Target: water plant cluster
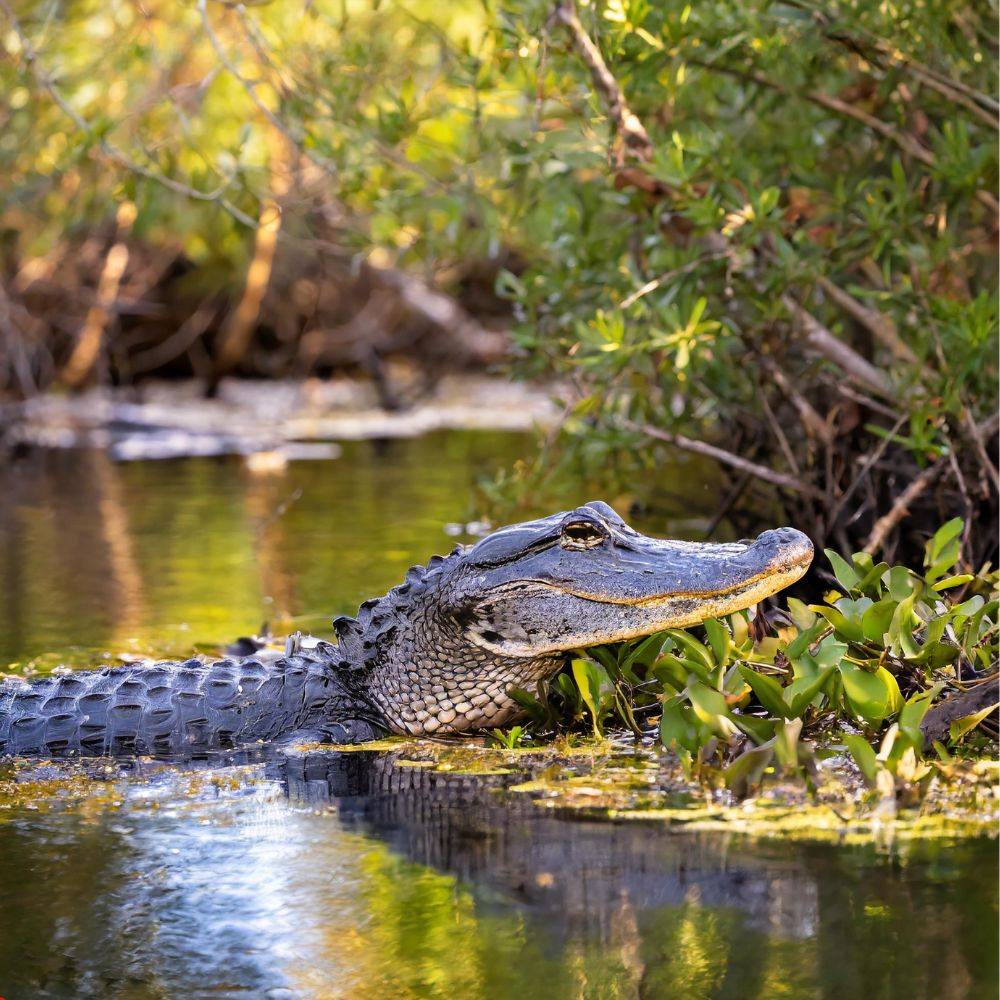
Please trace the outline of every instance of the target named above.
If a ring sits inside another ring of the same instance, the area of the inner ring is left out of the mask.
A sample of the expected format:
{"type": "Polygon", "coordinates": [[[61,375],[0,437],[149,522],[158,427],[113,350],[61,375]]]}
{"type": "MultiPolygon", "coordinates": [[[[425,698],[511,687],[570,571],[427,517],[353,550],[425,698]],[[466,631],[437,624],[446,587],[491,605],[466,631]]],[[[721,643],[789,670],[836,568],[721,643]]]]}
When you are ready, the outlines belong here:
{"type": "Polygon", "coordinates": [[[988,722],[997,705],[998,572],[987,566],[976,572],[958,572],[961,520],[947,522],[927,542],[921,572],[875,560],[864,552],[847,560],[827,550],[834,585],[816,605],[791,598],[775,612],[738,613],[693,629],[671,629],[636,642],[583,650],[556,679],[516,695],[531,717],[525,726],[494,734],[496,741],[509,748],[546,735],[586,732],[597,738],[623,726],[641,738],[658,716],[657,738],[679,757],[688,775],[744,793],[758,786],[767,773],[795,774],[812,783],[822,758],[848,752],[866,782],[881,792],[919,800],[931,777],[946,770],[955,756],[975,755],[991,747],[996,734],[988,722]],[[940,735],[924,724],[930,710],[979,685],[990,687],[982,705],[973,711],[945,714],[940,735]]]}

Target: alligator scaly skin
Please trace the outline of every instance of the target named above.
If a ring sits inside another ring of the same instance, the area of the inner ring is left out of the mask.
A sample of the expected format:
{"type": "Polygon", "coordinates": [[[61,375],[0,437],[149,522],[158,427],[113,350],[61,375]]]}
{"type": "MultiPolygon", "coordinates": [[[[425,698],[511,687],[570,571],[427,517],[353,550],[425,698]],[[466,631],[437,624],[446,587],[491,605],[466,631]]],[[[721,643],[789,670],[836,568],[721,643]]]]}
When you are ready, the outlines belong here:
{"type": "Polygon", "coordinates": [[[339,713],[345,720],[359,715],[357,699],[348,693],[329,660],[321,656],[294,655],[266,664],[254,658],[220,660],[209,663],[197,660],[111,667],[100,670],[48,677],[30,682],[10,678],[0,685],[0,755],[118,755],[127,753],[180,755],[244,745],[306,730],[332,738],[347,735],[329,730],[339,713]]]}

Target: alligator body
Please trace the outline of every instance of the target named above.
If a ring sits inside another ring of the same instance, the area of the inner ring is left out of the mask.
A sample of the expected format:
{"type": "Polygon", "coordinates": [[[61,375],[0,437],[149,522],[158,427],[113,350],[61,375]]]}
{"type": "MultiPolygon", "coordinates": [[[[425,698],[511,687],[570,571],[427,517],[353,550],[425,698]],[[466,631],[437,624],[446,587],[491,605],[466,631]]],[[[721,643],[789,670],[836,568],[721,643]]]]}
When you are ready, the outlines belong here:
{"type": "Polygon", "coordinates": [[[568,651],[597,644],[636,638],[748,607],[801,577],[814,552],[808,538],[790,527],[765,532],[753,541],[718,545],[659,540],[635,532],[607,504],[593,501],[574,510],[500,529],[478,542],[410,570],[404,582],[379,599],[365,602],[356,617],[334,619],[337,641],[267,663],[251,658],[116,667],[26,682],[12,679],[0,684],[0,755],[114,755],[132,753],[188,755],[251,744],[317,739],[343,743],[361,742],[385,733],[423,735],[465,732],[505,725],[521,712],[509,689],[528,687],[559,672],[568,651]]]}

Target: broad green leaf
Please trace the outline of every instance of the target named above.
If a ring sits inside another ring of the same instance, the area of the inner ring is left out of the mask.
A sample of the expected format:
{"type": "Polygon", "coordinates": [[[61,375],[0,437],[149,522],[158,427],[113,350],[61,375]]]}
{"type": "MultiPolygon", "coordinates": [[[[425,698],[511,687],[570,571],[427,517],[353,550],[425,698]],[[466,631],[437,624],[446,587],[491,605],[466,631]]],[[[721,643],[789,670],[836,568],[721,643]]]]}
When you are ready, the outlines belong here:
{"type": "Polygon", "coordinates": [[[745,665],[741,664],[739,667],[740,673],[753,690],[760,704],[773,715],[783,719],[789,715],[789,708],[784,700],[781,686],[774,678],[758,672],[745,665]]]}
{"type": "Polygon", "coordinates": [[[796,719],[782,722],[777,725],[774,744],[775,755],[783,770],[794,770],[799,764],[798,743],[802,727],[802,720],[796,719]]]}
{"type": "Polygon", "coordinates": [[[741,713],[733,713],[732,718],[736,725],[757,744],[761,745],[773,738],[776,724],[775,720],[746,715],[741,713]]]}
{"type": "Polygon", "coordinates": [[[852,565],[831,549],[825,549],[824,553],[833,568],[836,579],[848,591],[855,589],[860,581],[860,577],[852,565]]]}
{"type": "Polygon", "coordinates": [[[773,745],[751,747],[745,751],[723,770],[723,778],[727,787],[736,795],[742,797],[758,785],[774,755],[773,745]]]}
{"type": "Polygon", "coordinates": [[[954,720],[949,727],[949,736],[952,743],[960,740],[969,732],[975,728],[993,712],[999,705],[995,703],[977,712],[954,720]]]}
{"type": "Polygon", "coordinates": [[[935,699],[944,685],[938,683],[928,690],[920,692],[908,698],[899,713],[898,722],[899,728],[918,753],[922,752],[923,742],[923,735],[920,729],[921,722],[935,699]]]}
{"type": "Polygon", "coordinates": [[[914,577],[906,567],[896,566],[890,569],[888,583],[890,595],[897,601],[901,601],[912,595],[914,587],[914,577]]]}
{"type": "Polygon", "coordinates": [[[882,666],[872,673],[844,661],[840,666],[840,672],[845,694],[853,712],[873,725],[879,725],[884,719],[898,711],[902,704],[902,700],[896,679],[882,666]]]}
{"type": "Polygon", "coordinates": [[[636,666],[647,667],[654,661],[661,651],[667,637],[662,633],[656,633],[635,644],[621,663],[622,672],[633,671],[636,666]]]}
{"type": "Polygon", "coordinates": [[[854,734],[843,734],[844,743],[862,772],[863,776],[870,785],[874,786],[879,766],[875,751],[864,737],[854,734]]]}
{"type": "Polygon", "coordinates": [[[803,632],[811,628],[816,623],[816,615],[801,601],[795,598],[789,597],[787,603],[790,616],[795,625],[803,632]]]}
{"type": "Polygon", "coordinates": [[[885,597],[867,609],[861,617],[861,628],[865,638],[876,643],[881,643],[891,624],[898,602],[890,597],[885,597]]]}
{"type": "Polygon", "coordinates": [[[704,622],[704,627],[717,665],[722,666],[727,665],[732,647],[731,637],[725,626],[715,619],[709,619],[704,622]]]}
{"type": "Polygon", "coordinates": [[[837,664],[831,664],[823,669],[817,676],[811,679],[804,679],[795,681],[785,689],[784,696],[789,704],[789,713],[792,718],[799,718],[819,693],[832,673],[837,668],[837,664]]]}
{"type": "Polygon", "coordinates": [[[687,716],[685,699],[677,697],[665,702],[660,724],[660,738],[663,745],[669,749],[684,749],[693,754],[699,749],[695,727],[687,716]]]}
{"type": "Polygon", "coordinates": [[[669,629],[665,633],[674,640],[687,654],[692,659],[701,662],[707,670],[712,671],[717,664],[710,650],[685,631],[678,629],[669,629]]]}
{"type": "Polygon", "coordinates": [[[785,653],[789,660],[793,661],[803,654],[824,630],[827,627],[824,621],[818,621],[801,633],[786,646],[785,653]]]}
{"type": "Polygon", "coordinates": [[[811,605],[812,609],[825,618],[840,637],[845,638],[852,642],[863,642],[864,636],[860,621],[849,620],[842,611],[837,608],[825,605],[811,605]]]}

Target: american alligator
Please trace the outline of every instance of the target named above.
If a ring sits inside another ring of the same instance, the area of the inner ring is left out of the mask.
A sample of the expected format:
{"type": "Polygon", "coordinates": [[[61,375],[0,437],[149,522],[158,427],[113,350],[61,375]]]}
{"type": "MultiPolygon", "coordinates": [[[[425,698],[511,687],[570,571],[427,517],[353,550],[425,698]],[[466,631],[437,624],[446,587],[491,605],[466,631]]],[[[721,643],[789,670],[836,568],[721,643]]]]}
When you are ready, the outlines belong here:
{"type": "Polygon", "coordinates": [[[605,502],[593,501],[570,511],[496,530],[473,546],[463,546],[409,570],[404,581],[383,597],[363,603],[357,616],[334,619],[337,644],[323,643],[267,663],[255,657],[132,665],[0,684],[0,755],[116,755],[134,753],[189,755],[264,741],[359,743],[387,733],[419,735],[450,734],[506,725],[522,711],[509,692],[555,675],[573,649],[645,636],[668,627],[689,625],[750,606],[797,580],[809,566],[814,549],[806,536],[790,527],[767,531],[753,541],[717,545],[659,540],[634,531],[605,502]]]}

